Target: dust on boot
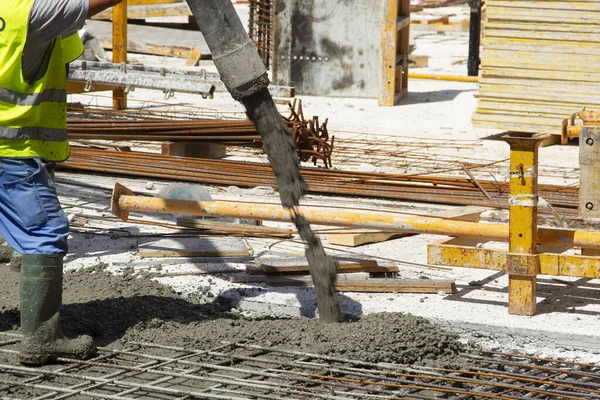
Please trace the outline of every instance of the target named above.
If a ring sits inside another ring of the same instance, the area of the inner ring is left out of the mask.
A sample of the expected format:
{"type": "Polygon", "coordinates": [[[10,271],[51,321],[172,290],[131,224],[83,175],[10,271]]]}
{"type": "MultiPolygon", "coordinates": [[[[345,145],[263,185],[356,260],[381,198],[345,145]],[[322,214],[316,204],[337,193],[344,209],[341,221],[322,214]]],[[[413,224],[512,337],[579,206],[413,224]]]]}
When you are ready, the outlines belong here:
{"type": "Polygon", "coordinates": [[[59,357],[82,359],[90,358],[97,352],[91,336],[82,336],[76,339],[66,339],[63,335],[60,325],[60,311],[62,303],[63,255],[23,255],[21,270],[20,295],[21,325],[23,332],[22,348],[18,358],[22,364],[41,365],[54,361],[59,357]]]}

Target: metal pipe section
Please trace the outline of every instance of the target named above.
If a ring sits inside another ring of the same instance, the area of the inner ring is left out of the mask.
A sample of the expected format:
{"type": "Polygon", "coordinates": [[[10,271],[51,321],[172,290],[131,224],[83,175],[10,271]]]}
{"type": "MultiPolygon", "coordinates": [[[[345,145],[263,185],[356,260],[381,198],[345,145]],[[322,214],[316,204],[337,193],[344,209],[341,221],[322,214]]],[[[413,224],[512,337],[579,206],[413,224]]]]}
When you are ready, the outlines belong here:
{"type": "MultiPolygon", "coordinates": [[[[302,208],[298,211],[314,224],[347,227],[366,228],[390,231],[398,231],[422,234],[432,234],[474,238],[484,241],[508,241],[510,228],[506,225],[479,223],[431,218],[405,216],[392,213],[371,213],[309,208],[302,208]]],[[[240,218],[287,222],[291,222],[290,211],[279,206],[273,205],[246,203],[210,202],[164,199],[150,197],[134,196],[132,192],[120,184],[116,184],[113,192],[112,205],[112,213],[126,221],[130,211],[150,212],[240,218]]],[[[539,228],[538,233],[539,243],[550,244],[568,247],[600,248],[600,233],[584,231],[577,231],[547,228],[539,228]]]]}
{"type": "Polygon", "coordinates": [[[469,76],[453,75],[433,74],[413,72],[409,71],[409,78],[412,79],[436,80],[451,81],[463,82],[478,83],[478,76],[469,76]]]}
{"type": "Polygon", "coordinates": [[[187,0],[188,5],[211,51],[212,58],[220,74],[221,79],[236,101],[251,95],[269,86],[269,81],[265,67],[253,43],[244,28],[231,1],[217,0],[187,0]]]}
{"type": "Polygon", "coordinates": [[[480,51],[481,29],[481,13],[483,4],[482,0],[469,0],[468,3],[470,7],[470,28],[469,43],[468,66],[468,76],[478,76],[480,63],[480,51]]]}

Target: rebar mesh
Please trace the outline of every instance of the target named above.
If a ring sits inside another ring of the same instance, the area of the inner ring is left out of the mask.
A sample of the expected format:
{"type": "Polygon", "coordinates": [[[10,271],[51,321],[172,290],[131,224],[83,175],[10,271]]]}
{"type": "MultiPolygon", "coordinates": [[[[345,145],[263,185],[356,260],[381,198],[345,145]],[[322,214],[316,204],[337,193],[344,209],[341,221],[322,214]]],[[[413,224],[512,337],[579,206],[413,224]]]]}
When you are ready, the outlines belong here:
{"type": "Polygon", "coordinates": [[[378,364],[301,352],[240,343],[226,343],[211,350],[197,350],[151,343],[127,342],[128,348],[121,350],[100,349],[99,356],[89,361],[61,359],[59,364],[36,368],[21,367],[15,361],[19,336],[12,333],[0,333],[0,354],[3,360],[0,366],[0,396],[4,399],[75,399],[79,400],[104,399],[229,399],[316,399],[339,400],[374,399],[600,399],[600,367],[590,364],[574,363],[509,354],[482,352],[467,356],[469,368],[460,370],[421,367],[417,368],[393,364],[378,364]]]}

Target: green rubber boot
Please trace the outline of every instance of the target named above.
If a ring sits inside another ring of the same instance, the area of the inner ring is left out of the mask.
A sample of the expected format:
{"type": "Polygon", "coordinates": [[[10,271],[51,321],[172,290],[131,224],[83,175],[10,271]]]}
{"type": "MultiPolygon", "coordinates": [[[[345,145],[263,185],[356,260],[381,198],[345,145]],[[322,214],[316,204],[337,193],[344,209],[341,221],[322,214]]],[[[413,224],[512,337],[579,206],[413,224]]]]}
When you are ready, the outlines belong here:
{"type": "Polygon", "coordinates": [[[59,357],[82,359],[90,358],[95,354],[96,348],[91,337],[84,336],[71,340],[64,338],[60,325],[60,312],[62,300],[63,255],[23,255],[21,270],[20,293],[21,326],[24,336],[19,361],[24,364],[33,365],[43,365],[56,360],[59,357]]]}

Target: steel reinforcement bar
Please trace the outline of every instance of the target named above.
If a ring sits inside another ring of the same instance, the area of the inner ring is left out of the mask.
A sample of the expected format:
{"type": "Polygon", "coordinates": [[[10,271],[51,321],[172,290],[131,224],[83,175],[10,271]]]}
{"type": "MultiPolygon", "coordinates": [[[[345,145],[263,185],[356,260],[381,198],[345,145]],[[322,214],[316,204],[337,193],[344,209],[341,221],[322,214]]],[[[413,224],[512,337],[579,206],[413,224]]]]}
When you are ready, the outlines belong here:
{"type": "MultiPolygon", "coordinates": [[[[319,168],[302,168],[301,172],[309,187],[310,192],[316,194],[361,196],[366,197],[435,203],[453,205],[475,205],[499,208],[508,208],[509,190],[507,185],[479,179],[479,183],[491,197],[491,201],[467,179],[431,176],[402,175],[334,170],[319,168]]],[[[57,165],[61,169],[101,172],[116,175],[125,175],[222,185],[233,185],[243,187],[270,186],[275,187],[274,177],[269,164],[223,160],[213,160],[179,157],[137,152],[117,152],[86,148],[72,147],[70,159],[57,165]]],[[[539,194],[561,212],[576,214],[578,205],[577,188],[551,185],[539,185],[539,194]]]]}
{"type": "MultiPolygon", "coordinates": [[[[62,366],[30,368],[7,362],[0,363],[0,394],[6,398],[67,399],[105,399],[124,400],[144,398],[168,399],[218,399],[235,400],[252,398],[261,400],[294,399],[358,400],[425,399],[453,398],[466,400],[489,399],[517,399],[530,398],[582,400],[587,399],[600,399],[600,373],[597,365],[550,359],[542,359],[515,354],[476,352],[462,355],[465,368],[453,369],[386,363],[376,363],[245,343],[226,343],[211,349],[195,349],[145,342],[128,342],[128,348],[120,350],[101,349],[98,357],[88,361],[60,359],[62,366]]],[[[9,358],[18,353],[19,335],[5,332],[0,334],[0,353],[9,358]]]]}

